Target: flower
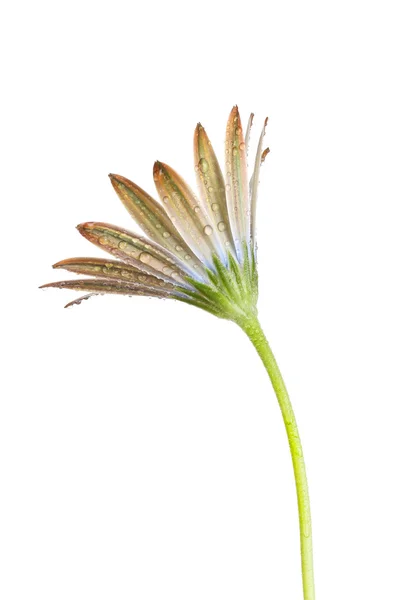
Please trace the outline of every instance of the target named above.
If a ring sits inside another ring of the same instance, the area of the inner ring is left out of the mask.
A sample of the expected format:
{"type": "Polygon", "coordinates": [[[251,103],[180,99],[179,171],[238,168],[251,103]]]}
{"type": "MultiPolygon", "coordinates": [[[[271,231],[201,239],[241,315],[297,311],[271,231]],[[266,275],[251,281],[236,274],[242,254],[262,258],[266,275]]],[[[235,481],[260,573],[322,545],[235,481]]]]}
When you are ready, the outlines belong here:
{"type": "Polygon", "coordinates": [[[89,293],[66,305],[78,304],[84,299],[96,294],[143,295],[174,299],[194,305],[222,318],[230,319],[239,325],[247,335],[256,349],[267,371],[279,403],[289,443],[296,485],[300,530],[302,577],[304,600],[315,600],[310,505],[303,452],[296,421],[287,390],[277,363],[257,317],[258,281],[256,253],[256,210],[260,169],[270,149],[261,150],[267,123],[266,118],[259,140],[252,177],[248,181],[247,152],[253,117],[251,113],[244,138],[238,108],[234,106],[227,121],[225,152],[226,179],[223,174],[204,128],[198,123],[194,137],[194,154],[199,196],[195,196],[183,179],[165,163],[156,162],[154,166],[154,179],[160,198],[160,203],[126,178],[111,174],[110,179],[119,197],[130,214],[148,237],[135,234],[118,227],[98,222],[89,222],[79,225],[78,229],[83,236],[118,259],[76,258],[64,260],[53,265],[78,274],[91,275],[91,278],[56,282],[41,286],[74,289],[89,293]]]}
{"type": "Polygon", "coordinates": [[[42,286],[77,290],[88,293],[69,303],[67,307],[98,294],[141,295],[175,299],[201,308],[219,317],[237,321],[256,312],[258,289],[256,258],[255,219],[260,167],[270,149],[262,150],[267,118],[261,132],[252,177],[248,182],[247,153],[253,118],[251,113],[244,138],[238,107],[232,109],[227,123],[225,149],[225,178],[222,172],[208,136],[199,122],[194,132],[194,156],[199,196],[195,195],[183,179],[170,166],[156,161],[153,171],[154,180],[160,199],[159,203],[134,183],[122,176],[110,174],[111,183],[125,207],[147,237],[101,222],[88,222],[78,225],[79,232],[91,242],[114,256],[116,260],[97,258],[71,258],[56,263],[52,267],[91,277],[82,279],[55,282],[42,286]]]}

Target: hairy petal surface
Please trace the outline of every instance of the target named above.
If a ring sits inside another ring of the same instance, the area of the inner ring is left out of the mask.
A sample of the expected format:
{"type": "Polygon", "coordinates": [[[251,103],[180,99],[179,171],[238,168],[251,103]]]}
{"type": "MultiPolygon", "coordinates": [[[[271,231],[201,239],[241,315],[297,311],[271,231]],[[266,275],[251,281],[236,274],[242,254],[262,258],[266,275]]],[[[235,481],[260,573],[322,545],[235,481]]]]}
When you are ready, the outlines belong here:
{"type": "Polygon", "coordinates": [[[224,178],[214,151],[210,141],[202,125],[198,124],[195,131],[194,138],[194,155],[196,175],[201,198],[207,209],[207,213],[209,217],[218,254],[222,260],[226,265],[228,251],[234,252],[234,245],[230,227],[229,218],[226,201],[225,184],[224,178]]]}
{"type": "Polygon", "coordinates": [[[210,224],[206,209],[194,194],[184,180],[170,167],[164,163],[156,162],[153,171],[154,180],[166,212],[185,241],[200,261],[210,269],[212,265],[212,253],[216,250],[213,241],[213,229],[210,224]]]}
{"type": "Polygon", "coordinates": [[[111,183],[123,204],[131,216],[148,236],[153,240],[175,256],[175,261],[181,264],[190,275],[197,276],[202,278],[204,274],[204,270],[200,262],[194,261],[190,248],[186,245],[162,206],[153,198],[138,186],[129,180],[119,175],[110,174],[111,183]]]}
{"type": "Polygon", "coordinates": [[[226,173],[226,195],[230,222],[238,259],[240,263],[243,261],[243,254],[242,250],[244,242],[249,243],[251,226],[249,213],[250,211],[246,156],[246,147],[240,117],[237,106],[232,109],[227,124],[225,151],[226,173]]]}
{"type": "Polygon", "coordinates": [[[128,231],[109,224],[94,222],[87,222],[76,227],[84,237],[99,247],[129,264],[144,272],[154,275],[172,283],[177,281],[181,284],[185,284],[185,274],[181,268],[175,261],[173,256],[155,243],[128,231]]]}

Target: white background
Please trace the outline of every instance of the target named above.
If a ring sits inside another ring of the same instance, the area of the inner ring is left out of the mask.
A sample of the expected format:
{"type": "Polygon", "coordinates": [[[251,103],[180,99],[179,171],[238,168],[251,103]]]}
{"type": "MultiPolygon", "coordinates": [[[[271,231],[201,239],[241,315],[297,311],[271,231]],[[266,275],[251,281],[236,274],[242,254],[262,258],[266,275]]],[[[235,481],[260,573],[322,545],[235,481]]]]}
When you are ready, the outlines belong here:
{"type": "Polygon", "coordinates": [[[264,370],[251,345],[236,326],[179,303],[135,298],[100,297],[66,311],[62,307],[76,292],[37,290],[39,285],[61,277],[50,265],[64,257],[101,254],[73,229],[80,221],[99,220],[134,227],[107,180],[108,171],[126,175],[153,194],[152,161],[164,159],[193,183],[192,135],[197,120],[203,123],[221,157],[226,119],[236,102],[244,119],[254,110],[256,137],[262,120],[269,115],[267,143],[272,147],[263,172],[258,220],[260,253],[260,317],[288,384],[304,444],[312,504],[317,596],[320,600],[396,599],[396,447],[396,177],[397,97],[395,83],[396,33],[392,2],[155,2],[14,2],[3,8],[1,19],[2,94],[1,98],[2,388],[0,431],[1,598],[5,600],[160,600],[250,600],[302,599],[296,501],[288,447],[277,404],[264,370]]]}

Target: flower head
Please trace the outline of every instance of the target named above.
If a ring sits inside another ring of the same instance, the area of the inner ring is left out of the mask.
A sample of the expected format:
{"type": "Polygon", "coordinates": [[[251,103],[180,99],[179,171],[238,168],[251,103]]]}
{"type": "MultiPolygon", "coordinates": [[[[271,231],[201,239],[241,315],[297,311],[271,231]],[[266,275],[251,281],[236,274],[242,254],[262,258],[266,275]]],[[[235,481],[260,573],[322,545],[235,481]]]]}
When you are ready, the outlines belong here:
{"type": "Polygon", "coordinates": [[[153,175],[160,203],[135,184],[122,176],[110,174],[111,183],[125,207],[144,232],[145,237],[103,222],[87,222],[76,227],[84,237],[113,256],[113,260],[98,258],[72,258],[56,263],[53,268],[61,268],[90,278],[61,281],[41,286],[79,290],[87,294],[66,305],[78,304],[92,295],[103,294],[141,295],[175,299],[201,308],[217,316],[239,322],[242,318],[255,314],[258,294],[256,258],[255,219],[260,167],[270,149],[262,150],[267,118],[261,132],[252,175],[249,180],[247,165],[247,154],[253,118],[252,113],[244,136],[237,105],[232,109],[227,123],[225,149],[225,177],[222,172],[208,137],[201,124],[197,125],[194,136],[194,158],[199,193],[197,197],[183,179],[169,166],[157,161],[154,166],[153,175]]]}

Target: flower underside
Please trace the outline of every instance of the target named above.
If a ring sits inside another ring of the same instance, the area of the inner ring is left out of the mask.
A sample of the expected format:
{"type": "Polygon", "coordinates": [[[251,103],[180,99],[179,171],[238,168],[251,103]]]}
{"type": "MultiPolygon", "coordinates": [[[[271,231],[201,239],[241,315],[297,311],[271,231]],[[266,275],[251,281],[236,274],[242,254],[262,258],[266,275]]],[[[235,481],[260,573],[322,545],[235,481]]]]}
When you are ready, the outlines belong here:
{"type": "Polygon", "coordinates": [[[86,294],[66,305],[79,304],[82,300],[98,294],[140,295],[175,299],[201,308],[219,317],[238,321],[257,312],[258,282],[256,263],[256,208],[260,168],[269,150],[262,150],[267,118],[260,135],[252,177],[248,180],[247,155],[253,118],[252,113],[244,136],[238,109],[234,106],[227,122],[225,149],[225,178],[222,172],[208,137],[201,123],[197,125],[194,136],[194,156],[199,194],[195,195],[183,179],[165,163],[156,162],[153,171],[154,180],[160,199],[159,203],[134,183],[119,175],[110,175],[111,182],[123,204],[145,235],[139,235],[116,226],[98,222],[86,222],[77,227],[80,233],[91,242],[111,254],[116,259],[88,258],[72,258],[56,263],[53,268],[61,268],[77,274],[92,276],[82,279],[61,281],[41,286],[78,290],[86,294]]]}

